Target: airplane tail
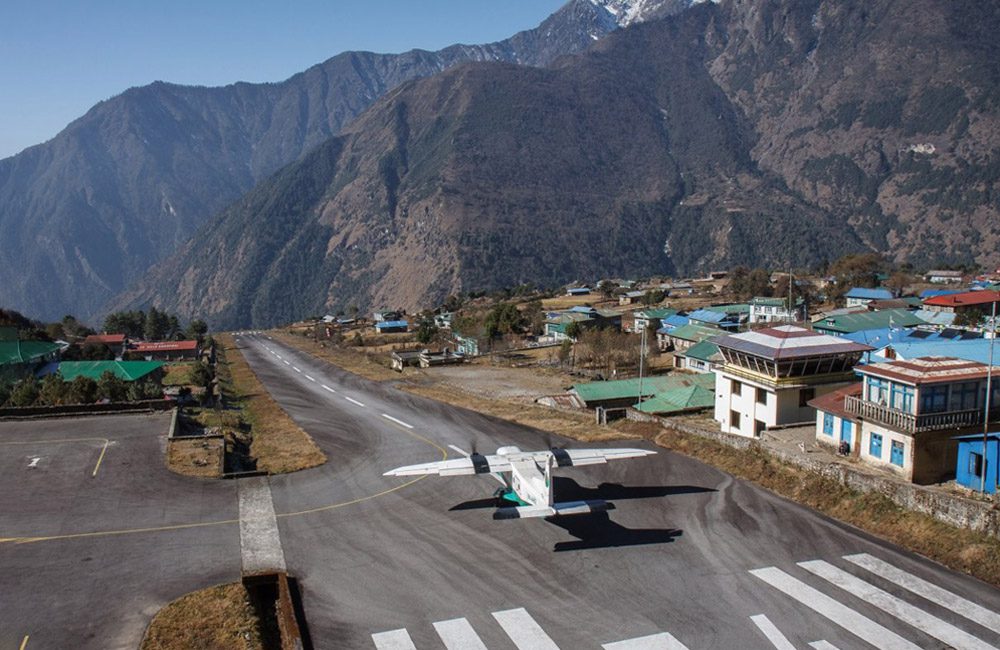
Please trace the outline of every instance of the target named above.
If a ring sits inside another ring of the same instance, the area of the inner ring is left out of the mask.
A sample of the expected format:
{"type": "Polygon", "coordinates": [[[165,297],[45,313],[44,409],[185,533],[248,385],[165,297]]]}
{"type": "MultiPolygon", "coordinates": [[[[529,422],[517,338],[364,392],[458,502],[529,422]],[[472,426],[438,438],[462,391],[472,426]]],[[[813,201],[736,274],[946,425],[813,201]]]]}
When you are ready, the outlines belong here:
{"type": "Polygon", "coordinates": [[[555,503],[549,506],[527,506],[498,508],[492,517],[496,520],[501,520],[586,514],[608,511],[614,509],[614,504],[601,500],[589,500],[587,501],[579,501],[555,503]]]}

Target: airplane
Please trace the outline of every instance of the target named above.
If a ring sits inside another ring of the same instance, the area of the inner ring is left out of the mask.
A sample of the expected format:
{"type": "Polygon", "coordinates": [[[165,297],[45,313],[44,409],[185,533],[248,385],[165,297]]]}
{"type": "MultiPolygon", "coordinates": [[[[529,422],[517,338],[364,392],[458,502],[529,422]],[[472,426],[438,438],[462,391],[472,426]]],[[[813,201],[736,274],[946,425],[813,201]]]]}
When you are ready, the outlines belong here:
{"type": "Polygon", "coordinates": [[[603,512],[614,508],[613,504],[600,500],[588,500],[556,503],[554,499],[551,474],[554,467],[565,467],[604,464],[608,461],[653,455],[657,452],[633,448],[573,449],[552,448],[544,451],[523,451],[515,446],[500,447],[495,455],[470,454],[454,446],[450,446],[466,457],[401,467],[385,472],[385,476],[437,475],[442,476],[489,474],[501,482],[502,486],[493,493],[499,504],[493,519],[510,519],[559,516],[603,512]]]}

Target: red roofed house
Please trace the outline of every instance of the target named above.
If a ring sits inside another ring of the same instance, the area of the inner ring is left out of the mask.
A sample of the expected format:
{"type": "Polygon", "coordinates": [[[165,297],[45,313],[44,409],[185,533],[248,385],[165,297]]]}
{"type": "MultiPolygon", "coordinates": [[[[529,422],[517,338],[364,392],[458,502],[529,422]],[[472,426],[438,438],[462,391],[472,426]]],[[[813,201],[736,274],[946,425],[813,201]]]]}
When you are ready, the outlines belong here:
{"type": "MultiPolygon", "coordinates": [[[[981,430],[984,416],[988,365],[950,357],[923,357],[860,366],[856,368],[863,381],[836,393],[814,399],[809,403],[817,409],[817,440],[833,445],[847,440],[853,455],[865,463],[886,469],[915,483],[926,484],[949,480],[955,473],[958,444],[953,437],[981,430]]],[[[1000,414],[1000,381],[992,383],[991,420],[1000,414]]]]}
{"type": "Polygon", "coordinates": [[[816,397],[840,388],[855,381],[854,366],[858,364],[862,354],[873,348],[842,338],[816,332],[792,325],[774,327],[713,339],[725,361],[716,371],[716,389],[715,417],[724,432],[750,437],[759,437],[766,428],[811,422],[816,418],[815,409],[807,403],[816,397]]]}
{"type": "Polygon", "coordinates": [[[120,357],[124,351],[127,341],[125,334],[96,334],[87,336],[82,343],[83,346],[96,345],[104,345],[110,348],[114,353],[116,357],[120,357]]]}
{"type": "Polygon", "coordinates": [[[936,296],[924,300],[924,308],[930,311],[957,313],[973,311],[978,311],[984,314],[989,314],[995,302],[1000,308],[1000,292],[983,290],[936,296]]]}
{"type": "Polygon", "coordinates": [[[130,352],[137,354],[148,360],[160,360],[164,361],[179,360],[196,360],[200,353],[198,342],[194,340],[181,341],[139,342],[134,344],[129,348],[130,352]]]}

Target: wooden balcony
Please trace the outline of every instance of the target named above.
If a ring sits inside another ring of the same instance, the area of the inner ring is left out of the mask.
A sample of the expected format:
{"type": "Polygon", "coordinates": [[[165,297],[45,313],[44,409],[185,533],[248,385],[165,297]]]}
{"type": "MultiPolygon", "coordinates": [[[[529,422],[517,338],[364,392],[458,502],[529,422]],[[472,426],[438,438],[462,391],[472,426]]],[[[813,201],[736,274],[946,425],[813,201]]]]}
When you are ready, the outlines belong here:
{"type": "MultiPolygon", "coordinates": [[[[946,429],[957,429],[981,424],[983,420],[983,409],[966,410],[915,415],[848,395],[845,399],[845,407],[847,411],[865,420],[879,423],[893,430],[909,434],[946,429]]],[[[990,416],[995,416],[996,412],[992,411],[990,416]]]]}

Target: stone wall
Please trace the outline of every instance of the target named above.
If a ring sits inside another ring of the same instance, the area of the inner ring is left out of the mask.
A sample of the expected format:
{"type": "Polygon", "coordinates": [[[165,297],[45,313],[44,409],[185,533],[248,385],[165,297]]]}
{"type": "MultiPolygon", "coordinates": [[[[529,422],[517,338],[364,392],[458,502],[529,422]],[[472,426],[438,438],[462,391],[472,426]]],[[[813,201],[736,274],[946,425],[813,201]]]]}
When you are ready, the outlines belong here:
{"type": "Polygon", "coordinates": [[[945,492],[938,488],[916,485],[888,476],[880,476],[861,471],[843,463],[826,461],[767,446],[756,439],[727,434],[687,423],[640,413],[630,408],[628,418],[637,421],[657,421],[665,427],[709,439],[734,448],[745,450],[754,448],[763,450],[778,459],[831,479],[851,489],[864,493],[879,493],[903,508],[930,516],[942,522],[1000,538],[1000,502],[968,498],[945,492]]]}

